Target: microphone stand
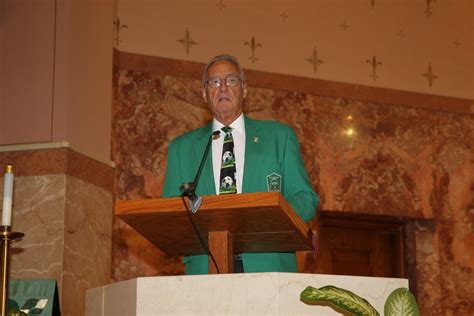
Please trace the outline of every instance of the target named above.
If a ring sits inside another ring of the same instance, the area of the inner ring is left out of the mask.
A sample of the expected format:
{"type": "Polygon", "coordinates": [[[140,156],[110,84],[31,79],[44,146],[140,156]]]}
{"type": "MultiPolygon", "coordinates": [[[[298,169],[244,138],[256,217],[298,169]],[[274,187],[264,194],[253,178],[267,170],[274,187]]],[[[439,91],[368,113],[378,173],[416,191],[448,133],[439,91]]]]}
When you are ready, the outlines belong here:
{"type": "Polygon", "coordinates": [[[201,161],[193,182],[185,183],[180,186],[181,194],[181,198],[186,209],[191,224],[199,240],[201,245],[206,253],[212,260],[218,274],[220,273],[219,268],[215,259],[213,255],[209,250],[209,249],[204,242],[192,218],[191,211],[194,215],[198,210],[202,203],[202,197],[198,196],[195,192],[200,176],[203,167],[209,152],[211,143],[213,139],[220,135],[220,131],[214,131],[209,139],[207,144],[201,161]],[[185,196],[189,197],[189,204],[191,209],[190,211],[185,201],[185,196]]]}
{"type": "Polygon", "coordinates": [[[220,135],[220,131],[214,131],[208,141],[201,161],[193,182],[184,183],[180,186],[181,196],[183,197],[187,196],[189,199],[189,204],[191,208],[191,211],[194,215],[198,211],[202,203],[202,198],[195,193],[202,170],[209,152],[211,143],[216,136],[220,135]]]}

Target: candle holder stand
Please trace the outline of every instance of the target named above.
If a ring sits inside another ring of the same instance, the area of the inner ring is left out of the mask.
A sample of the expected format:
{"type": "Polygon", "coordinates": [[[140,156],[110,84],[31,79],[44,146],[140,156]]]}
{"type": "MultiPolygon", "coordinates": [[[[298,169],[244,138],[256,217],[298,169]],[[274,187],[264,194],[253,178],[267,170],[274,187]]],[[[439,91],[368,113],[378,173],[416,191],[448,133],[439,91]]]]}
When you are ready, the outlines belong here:
{"type": "Polygon", "coordinates": [[[11,226],[0,226],[0,237],[2,244],[2,258],[1,267],[2,291],[1,316],[7,316],[8,294],[8,284],[9,278],[8,274],[9,264],[9,249],[11,243],[22,238],[25,234],[18,232],[11,232],[11,226]]]}

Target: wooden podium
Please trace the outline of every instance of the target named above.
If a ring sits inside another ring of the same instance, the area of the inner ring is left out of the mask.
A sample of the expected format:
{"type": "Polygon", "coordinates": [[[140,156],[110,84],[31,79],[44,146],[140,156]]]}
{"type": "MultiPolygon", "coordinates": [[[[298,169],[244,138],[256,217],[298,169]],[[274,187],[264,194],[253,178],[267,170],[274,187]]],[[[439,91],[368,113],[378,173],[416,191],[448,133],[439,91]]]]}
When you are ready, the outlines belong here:
{"type": "MultiPolygon", "coordinates": [[[[276,192],[256,193],[203,196],[203,201],[201,207],[196,214],[191,214],[203,240],[208,241],[209,250],[213,254],[221,273],[233,273],[233,253],[252,252],[280,252],[312,249],[312,232],[308,227],[299,217],[280,193],[276,192]]],[[[115,214],[149,240],[168,255],[192,255],[205,253],[193,229],[181,198],[168,198],[132,200],[120,200],[116,202],[115,214]]],[[[209,273],[217,273],[214,265],[210,260],[209,265],[209,273]]]]}

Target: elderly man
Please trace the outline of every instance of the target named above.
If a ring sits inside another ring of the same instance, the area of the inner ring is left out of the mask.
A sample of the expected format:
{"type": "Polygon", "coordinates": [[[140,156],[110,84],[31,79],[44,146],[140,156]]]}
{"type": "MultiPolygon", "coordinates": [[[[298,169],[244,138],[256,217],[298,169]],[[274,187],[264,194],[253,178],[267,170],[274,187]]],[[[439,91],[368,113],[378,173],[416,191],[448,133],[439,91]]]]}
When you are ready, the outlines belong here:
{"type": "MultiPolygon", "coordinates": [[[[255,192],[280,191],[303,220],[308,221],[313,218],[319,199],[312,189],[300,153],[299,145],[292,128],[274,121],[253,120],[243,115],[243,101],[247,94],[245,75],[236,58],[229,55],[220,55],[211,59],[205,68],[203,76],[203,97],[213,114],[213,121],[205,126],[178,137],[170,143],[163,196],[170,197],[180,195],[180,185],[193,180],[208,140],[213,132],[220,131],[221,136],[212,141],[212,153],[205,162],[196,192],[199,195],[244,193],[255,192]]],[[[234,272],[297,272],[296,253],[244,253],[235,257],[234,272]]],[[[206,255],[184,256],[183,261],[186,266],[186,274],[208,274],[208,259],[206,255]]]]}

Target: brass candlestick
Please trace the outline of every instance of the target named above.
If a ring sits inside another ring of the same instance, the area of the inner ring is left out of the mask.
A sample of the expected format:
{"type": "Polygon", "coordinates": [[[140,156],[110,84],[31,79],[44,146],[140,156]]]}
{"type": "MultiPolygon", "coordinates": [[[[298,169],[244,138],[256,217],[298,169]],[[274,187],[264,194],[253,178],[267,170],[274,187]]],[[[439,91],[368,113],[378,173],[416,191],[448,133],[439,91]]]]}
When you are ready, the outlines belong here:
{"type": "Polygon", "coordinates": [[[18,232],[11,232],[11,226],[0,226],[0,236],[2,243],[2,265],[1,269],[2,285],[2,311],[1,316],[7,316],[8,294],[8,284],[9,276],[8,278],[9,257],[9,253],[10,243],[17,240],[21,239],[25,234],[18,232]]]}

